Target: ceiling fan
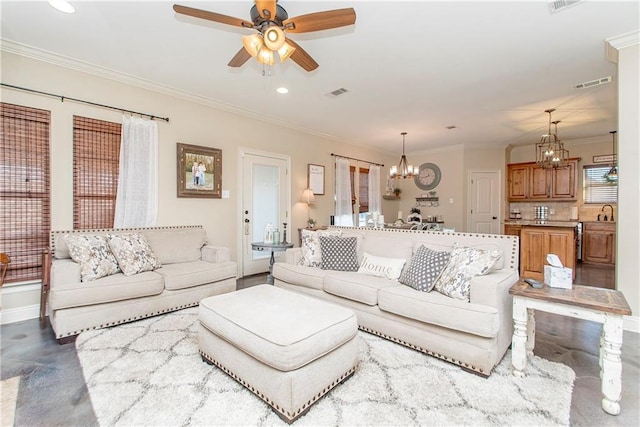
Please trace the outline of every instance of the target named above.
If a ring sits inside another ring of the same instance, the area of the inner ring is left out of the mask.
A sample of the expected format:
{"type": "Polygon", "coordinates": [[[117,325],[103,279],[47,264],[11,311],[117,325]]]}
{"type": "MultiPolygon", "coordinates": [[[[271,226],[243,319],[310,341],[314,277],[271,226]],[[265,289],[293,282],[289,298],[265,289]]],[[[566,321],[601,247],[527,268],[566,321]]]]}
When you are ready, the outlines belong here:
{"type": "Polygon", "coordinates": [[[356,19],[355,10],[351,8],[338,9],[312,13],[293,18],[289,18],[286,10],[277,4],[277,0],[255,0],[255,4],[250,11],[251,22],[241,19],[217,13],[175,4],[173,8],[176,13],[233,26],[257,30],[257,34],[243,36],[243,46],[227,65],[233,67],[241,67],[250,57],[255,57],[259,63],[266,65],[273,65],[277,53],[282,63],[289,57],[306,71],[313,71],[320,65],[301,47],[294,41],[286,36],[285,33],[301,33],[318,31],[346,26],[354,24],[356,19]]]}

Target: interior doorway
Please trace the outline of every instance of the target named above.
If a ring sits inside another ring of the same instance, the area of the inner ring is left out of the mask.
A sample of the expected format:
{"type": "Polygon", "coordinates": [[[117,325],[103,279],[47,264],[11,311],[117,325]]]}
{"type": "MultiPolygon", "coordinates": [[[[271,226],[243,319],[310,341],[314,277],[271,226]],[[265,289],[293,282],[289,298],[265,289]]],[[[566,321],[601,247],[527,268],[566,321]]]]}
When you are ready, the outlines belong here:
{"type": "Polygon", "coordinates": [[[258,151],[247,149],[240,149],[239,156],[239,188],[241,193],[239,197],[239,205],[240,233],[238,249],[239,278],[268,271],[269,267],[270,252],[252,250],[251,243],[264,241],[265,227],[270,224],[279,229],[282,235],[284,227],[282,223],[287,223],[287,240],[291,241],[291,222],[289,217],[290,195],[290,182],[288,172],[290,164],[290,157],[285,155],[258,151]]]}
{"type": "Polygon", "coordinates": [[[468,205],[467,230],[473,233],[496,234],[501,234],[501,223],[502,219],[501,208],[501,199],[500,170],[492,171],[469,171],[468,194],[468,205]]]}

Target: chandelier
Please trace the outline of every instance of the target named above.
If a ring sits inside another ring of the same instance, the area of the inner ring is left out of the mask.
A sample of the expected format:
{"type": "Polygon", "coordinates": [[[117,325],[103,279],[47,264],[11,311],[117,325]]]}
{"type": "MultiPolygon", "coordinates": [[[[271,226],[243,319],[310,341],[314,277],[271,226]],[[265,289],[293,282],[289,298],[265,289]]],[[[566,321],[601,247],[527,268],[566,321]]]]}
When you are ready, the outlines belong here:
{"type": "Polygon", "coordinates": [[[413,166],[408,164],[405,153],[405,139],[407,132],[402,132],[401,134],[403,138],[403,144],[402,155],[398,166],[391,166],[390,171],[390,177],[394,179],[403,179],[412,178],[419,174],[419,166],[413,166]]]}
{"type": "Polygon", "coordinates": [[[264,65],[273,65],[275,62],[275,52],[280,57],[280,61],[283,62],[291,56],[297,49],[287,42],[283,30],[279,27],[275,25],[271,25],[265,30],[263,34],[244,35],[242,39],[244,48],[251,56],[256,58],[258,62],[264,65]]]}
{"type": "Polygon", "coordinates": [[[617,182],[618,180],[618,168],[616,158],[616,154],[615,135],[617,131],[609,131],[612,135],[613,153],[613,165],[606,175],[605,174],[605,179],[610,182],[617,182]]]}
{"type": "Polygon", "coordinates": [[[540,141],[536,146],[536,162],[544,168],[555,168],[567,166],[567,161],[570,153],[565,149],[563,144],[557,135],[557,124],[561,121],[551,121],[551,113],[556,109],[549,109],[544,111],[549,114],[548,133],[543,135],[540,141]],[[555,126],[555,130],[552,134],[551,127],[553,123],[555,126]]]}

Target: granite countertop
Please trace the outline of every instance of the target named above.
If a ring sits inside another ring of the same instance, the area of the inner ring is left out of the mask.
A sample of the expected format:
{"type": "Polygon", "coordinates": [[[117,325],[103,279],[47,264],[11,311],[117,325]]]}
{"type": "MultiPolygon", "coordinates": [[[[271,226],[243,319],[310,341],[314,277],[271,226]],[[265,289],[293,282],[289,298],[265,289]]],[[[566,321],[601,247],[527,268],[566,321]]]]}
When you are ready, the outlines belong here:
{"type": "Polygon", "coordinates": [[[541,224],[540,221],[534,220],[506,220],[503,224],[508,225],[535,226],[538,227],[563,227],[572,228],[578,226],[578,221],[560,221],[548,220],[541,224]]]}

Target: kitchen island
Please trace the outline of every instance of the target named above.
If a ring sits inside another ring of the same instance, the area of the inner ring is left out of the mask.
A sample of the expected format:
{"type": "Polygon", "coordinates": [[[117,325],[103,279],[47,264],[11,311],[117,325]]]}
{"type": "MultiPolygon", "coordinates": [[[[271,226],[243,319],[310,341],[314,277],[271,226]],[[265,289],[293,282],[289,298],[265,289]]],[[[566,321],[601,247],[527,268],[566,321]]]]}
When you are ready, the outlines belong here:
{"type": "MultiPolygon", "coordinates": [[[[532,278],[542,281],[544,277],[544,267],[547,254],[556,254],[564,266],[572,269],[572,278],[575,279],[575,271],[577,255],[577,237],[576,228],[578,223],[574,221],[545,221],[544,223],[532,220],[533,221],[520,221],[520,276],[524,278],[532,278]]],[[[511,223],[508,225],[517,225],[511,223]]]]}

